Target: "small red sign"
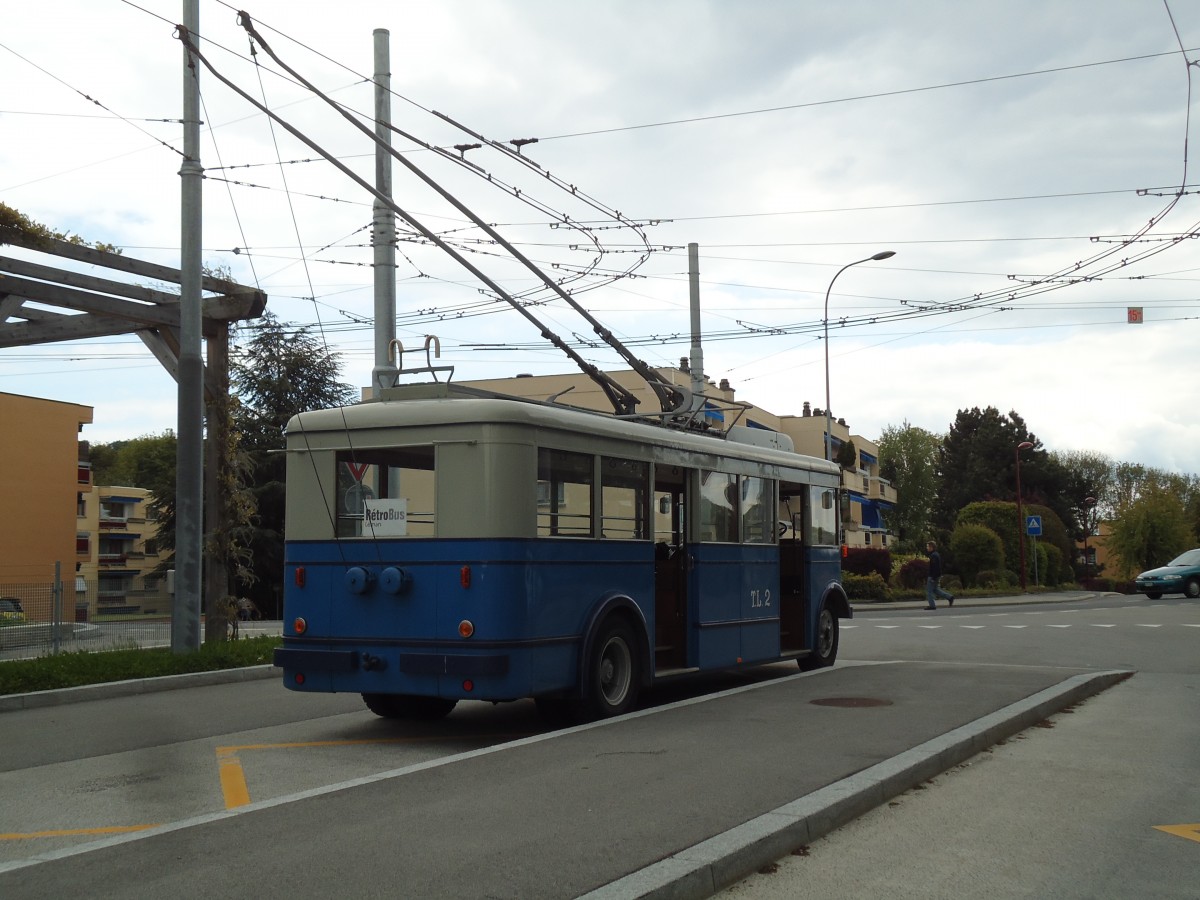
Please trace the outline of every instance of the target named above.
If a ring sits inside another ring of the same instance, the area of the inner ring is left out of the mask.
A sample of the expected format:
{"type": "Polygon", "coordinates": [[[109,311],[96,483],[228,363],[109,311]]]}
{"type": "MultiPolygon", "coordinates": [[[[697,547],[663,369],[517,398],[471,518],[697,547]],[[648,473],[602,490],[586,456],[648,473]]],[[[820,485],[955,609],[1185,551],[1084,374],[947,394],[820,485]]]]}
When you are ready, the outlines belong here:
{"type": "Polygon", "coordinates": [[[369,467],[370,464],[366,463],[356,463],[348,462],[346,465],[348,469],[357,482],[361,482],[364,475],[369,467]]]}

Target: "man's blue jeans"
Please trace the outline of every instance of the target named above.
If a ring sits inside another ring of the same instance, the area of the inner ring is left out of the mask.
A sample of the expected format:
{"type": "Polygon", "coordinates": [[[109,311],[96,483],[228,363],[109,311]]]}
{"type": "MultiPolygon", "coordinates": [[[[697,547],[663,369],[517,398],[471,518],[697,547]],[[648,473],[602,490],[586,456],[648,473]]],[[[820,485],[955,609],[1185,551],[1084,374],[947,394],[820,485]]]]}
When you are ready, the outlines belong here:
{"type": "Polygon", "coordinates": [[[953,595],[941,588],[937,579],[927,577],[926,588],[927,603],[929,607],[936,607],[935,597],[939,597],[949,602],[953,595]]]}

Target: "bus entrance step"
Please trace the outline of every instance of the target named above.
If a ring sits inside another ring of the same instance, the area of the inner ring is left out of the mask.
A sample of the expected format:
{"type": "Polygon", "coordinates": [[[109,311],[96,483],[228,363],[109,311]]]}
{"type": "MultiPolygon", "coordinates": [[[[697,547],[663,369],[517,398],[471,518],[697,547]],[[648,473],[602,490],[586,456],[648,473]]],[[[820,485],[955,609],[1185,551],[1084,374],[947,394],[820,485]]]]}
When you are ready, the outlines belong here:
{"type": "Polygon", "coordinates": [[[695,673],[701,670],[697,667],[678,667],[674,668],[656,668],[655,673],[655,678],[660,678],[695,673]]]}

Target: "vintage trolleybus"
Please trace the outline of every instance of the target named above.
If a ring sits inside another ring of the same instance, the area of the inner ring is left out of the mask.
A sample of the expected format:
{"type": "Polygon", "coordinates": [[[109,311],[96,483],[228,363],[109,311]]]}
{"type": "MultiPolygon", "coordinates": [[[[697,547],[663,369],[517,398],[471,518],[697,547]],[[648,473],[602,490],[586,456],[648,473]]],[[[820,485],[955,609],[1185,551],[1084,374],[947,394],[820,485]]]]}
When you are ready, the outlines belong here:
{"type": "Polygon", "coordinates": [[[386,390],[376,402],[299,414],[288,423],[284,641],[274,658],[291,690],[360,693],[371,710],[386,717],[435,718],[447,714],[460,699],[500,701],[532,697],[548,717],[605,717],[629,711],[643,687],[687,673],[794,659],[803,670],[833,664],[838,648],[838,620],[852,614],[840,581],[837,490],[841,479],[835,464],[791,452],[789,440],[773,432],[733,427],[723,434],[697,433],[545,403],[484,395],[444,384],[386,390]]]}

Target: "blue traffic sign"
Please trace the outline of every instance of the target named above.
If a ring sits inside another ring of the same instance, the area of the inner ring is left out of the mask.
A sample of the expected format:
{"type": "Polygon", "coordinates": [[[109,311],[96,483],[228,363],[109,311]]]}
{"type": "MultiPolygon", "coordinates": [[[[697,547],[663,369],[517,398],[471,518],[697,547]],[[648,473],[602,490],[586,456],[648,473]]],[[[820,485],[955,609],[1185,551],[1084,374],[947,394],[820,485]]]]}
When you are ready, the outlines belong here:
{"type": "Polygon", "coordinates": [[[1042,517],[1039,515],[1030,515],[1026,517],[1026,533],[1030,536],[1040,536],[1042,533],[1042,517]]]}

